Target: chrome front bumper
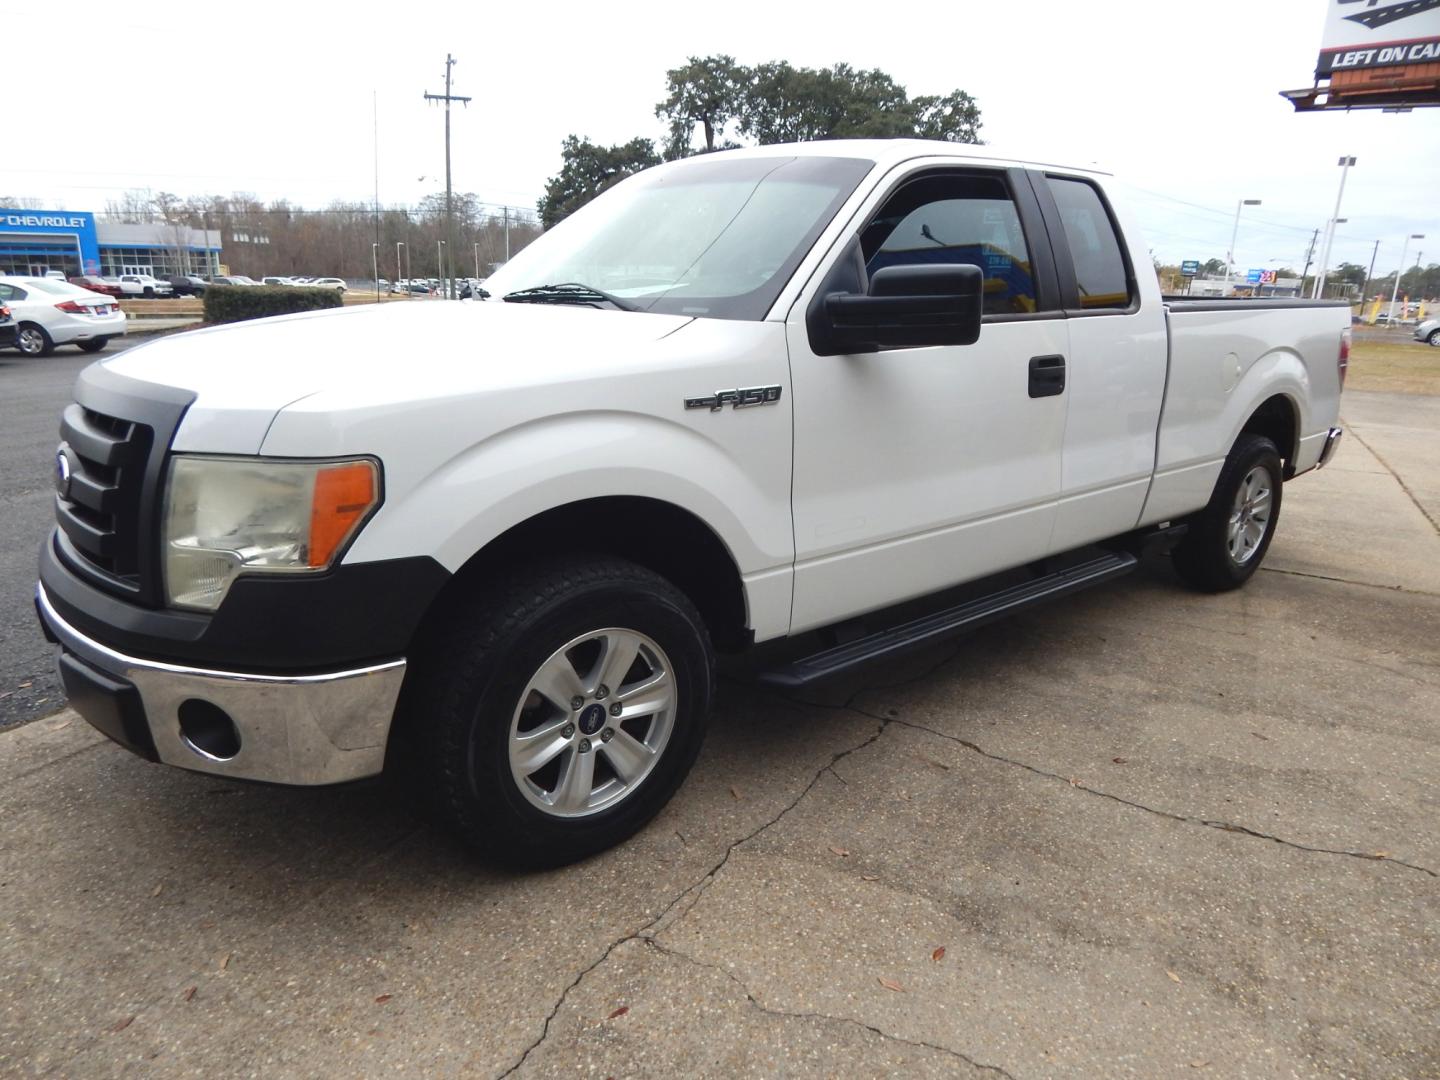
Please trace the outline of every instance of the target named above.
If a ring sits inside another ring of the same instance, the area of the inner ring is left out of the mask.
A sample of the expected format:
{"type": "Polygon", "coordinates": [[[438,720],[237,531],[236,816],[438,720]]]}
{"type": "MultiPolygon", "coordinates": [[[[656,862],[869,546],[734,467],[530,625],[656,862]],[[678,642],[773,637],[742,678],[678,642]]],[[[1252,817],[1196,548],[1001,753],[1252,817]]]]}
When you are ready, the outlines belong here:
{"type": "Polygon", "coordinates": [[[140,716],[129,716],[131,726],[143,724],[154,747],[154,757],[166,764],[216,775],[294,785],[332,784],[377,775],[383,768],[387,738],[407,663],[403,659],[347,670],[310,675],[279,676],[210,670],[126,656],[84,635],[59,617],[43,587],[37,587],[37,607],[44,623],[61,646],[61,673],[76,709],[95,727],[130,748],[143,752],[116,733],[111,717],[121,713],[107,698],[138,695],[140,716]],[[182,705],[188,718],[197,714],[213,718],[217,709],[233,724],[239,747],[224,756],[201,749],[182,727],[182,705]],[[85,681],[85,692],[78,694],[71,684],[77,679],[85,681]]]}

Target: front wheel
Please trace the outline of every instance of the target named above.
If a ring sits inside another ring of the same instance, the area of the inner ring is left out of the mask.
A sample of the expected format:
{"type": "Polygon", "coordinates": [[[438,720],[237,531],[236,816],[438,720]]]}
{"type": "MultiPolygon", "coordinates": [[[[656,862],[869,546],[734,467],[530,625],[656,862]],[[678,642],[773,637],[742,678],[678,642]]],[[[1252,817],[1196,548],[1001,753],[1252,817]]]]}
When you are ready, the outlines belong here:
{"type": "Polygon", "coordinates": [[[110,340],[109,337],[101,337],[77,342],[78,347],[84,352],[89,353],[96,353],[104,349],[110,340]]]}
{"type": "Polygon", "coordinates": [[[714,695],[714,659],[706,628],[688,598],[662,577],[627,561],[597,557],[550,560],[517,570],[502,587],[476,589],[432,625],[407,681],[397,736],[406,779],[442,822],[473,846],[506,862],[531,866],[561,865],[603,850],[634,834],[665,805],[688,772],[700,748],[714,695]]]}
{"type": "Polygon", "coordinates": [[[1430,332],[1426,339],[1426,343],[1433,347],[1440,347],[1440,328],[1430,332]]]}
{"type": "Polygon", "coordinates": [[[44,328],[34,323],[25,323],[20,326],[17,337],[16,346],[22,354],[28,357],[41,357],[50,355],[54,350],[54,342],[44,328]]]}
{"type": "Polygon", "coordinates": [[[1180,575],[1190,586],[1210,593],[1241,587],[1256,572],[1264,558],[1274,534],[1280,512],[1283,478],[1281,458],[1275,445],[1269,438],[1247,433],[1240,436],[1226,460],[1208,505],[1191,519],[1186,537],[1173,551],[1173,562],[1180,575]]]}

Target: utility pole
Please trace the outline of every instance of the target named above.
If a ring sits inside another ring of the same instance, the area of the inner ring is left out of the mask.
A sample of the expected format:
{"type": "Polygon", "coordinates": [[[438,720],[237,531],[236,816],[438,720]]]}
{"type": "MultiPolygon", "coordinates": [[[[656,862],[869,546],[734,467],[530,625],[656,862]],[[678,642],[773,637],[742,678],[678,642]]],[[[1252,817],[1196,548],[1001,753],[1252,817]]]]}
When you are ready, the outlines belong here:
{"type": "Polygon", "coordinates": [[[1361,294],[1362,314],[1363,315],[1364,305],[1368,297],[1368,287],[1370,282],[1373,277],[1374,266],[1378,255],[1378,249],[1380,242],[1377,238],[1374,245],[1374,249],[1372,253],[1372,259],[1361,294]]]}
{"type": "MultiPolygon", "coordinates": [[[[446,178],[446,217],[445,221],[446,251],[453,247],[453,219],[450,140],[450,110],[452,102],[458,101],[467,105],[472,99],[466,96],[456,96],[451,93],[452,75],[451,69],[457,61],[447,52],[445,72],[445,93],[441,95],[425,92],[424,96],[425,100],[443,102],[445,109],[445,156],[446,178]]],[[[445,294],[447,298],[453,298],[453,281],[451,277],[447,277],[442,263],[440,274],[445,283],[445,294]]]]}
{"type": "Polygon", "coordinates": [[[510,241],[510,224],[509,209],[508,205],[502,208],[504,213],[504,229],[505,251],[505,259],[508,264],[511,256],[510,241]]]}
{"type": "Polygon", "coordinates": [[[378,92],[372,89],[372,102],[374,185],[373,215],[374,239],[372,243],[372,260],[374,267],[376,303],[380,302],[380,291],[378,269],[378,251],[380,240],[380,226],[378,193],[379,188],[378,147],[378,92]]]}
{"type": "Polygon", "coordinates": [[[1314,254],[1320,231],[1317,227],[1313,232],[1312,238],[1307,253],[1301,279],[1300,292],[1303,294],[1305,290],[1305,283],[1314,254]]]}

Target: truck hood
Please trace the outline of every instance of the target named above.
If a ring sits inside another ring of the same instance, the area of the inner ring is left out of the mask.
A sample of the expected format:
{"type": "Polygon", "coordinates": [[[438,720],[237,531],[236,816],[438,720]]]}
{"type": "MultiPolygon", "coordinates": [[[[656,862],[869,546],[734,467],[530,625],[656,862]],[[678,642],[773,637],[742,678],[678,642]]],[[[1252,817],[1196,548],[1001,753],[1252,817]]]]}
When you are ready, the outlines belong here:
{"type": "Polygon", "coordinates": [[[636,351],[663,338],[690,321],[689,317],[571,306],[483,302],[396,301],[379,305],[293,315],[176,334],[133,349],[103,362],[109,371],[127,378],[184,389],[196,394],[177,435],[173,448],[218,453],[257,454],[272,420],[286,406],[321,393],[339,409],[471,393],[521,384],[534,385],[594,375],[608,365],[631,366],[636,351]]]}

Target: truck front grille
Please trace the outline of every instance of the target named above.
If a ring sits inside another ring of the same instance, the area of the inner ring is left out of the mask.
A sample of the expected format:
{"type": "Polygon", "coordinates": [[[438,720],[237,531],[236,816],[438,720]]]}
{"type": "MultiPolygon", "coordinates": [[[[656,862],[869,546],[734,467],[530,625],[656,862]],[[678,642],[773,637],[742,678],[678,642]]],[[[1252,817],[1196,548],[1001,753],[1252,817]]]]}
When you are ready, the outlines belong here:
{"type": "Polygon", "coordinates": [[[143,532],[141,513],[147,465],[155,432],[145,424],[104,414],[76,403],[68,406],[61,417],[61,443],[57,457],[56,517],[71,554],[82,562],[80,569],[88,569],[124,591],[138,591],[142,588],[140,541],[143,532]]]}

